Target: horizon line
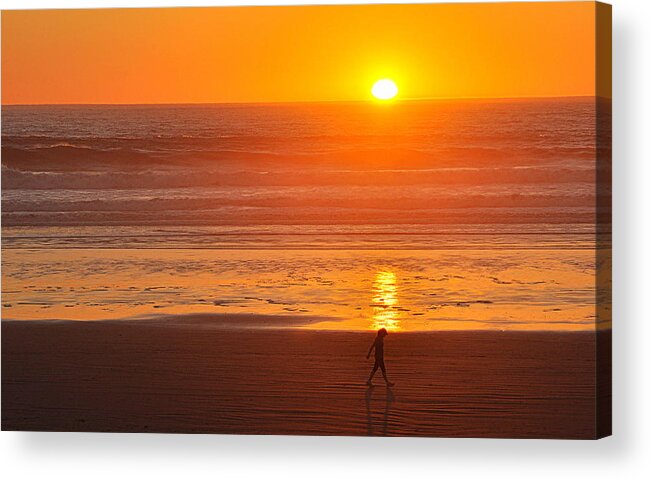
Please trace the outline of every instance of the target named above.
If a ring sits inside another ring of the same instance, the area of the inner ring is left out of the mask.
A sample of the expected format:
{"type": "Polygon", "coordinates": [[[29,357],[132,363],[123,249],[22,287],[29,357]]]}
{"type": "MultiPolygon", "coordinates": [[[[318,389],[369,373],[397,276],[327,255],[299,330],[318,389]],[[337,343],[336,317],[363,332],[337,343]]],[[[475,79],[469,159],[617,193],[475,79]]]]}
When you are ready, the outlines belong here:
{"type": "Polygon", "coordinates": [[[1,107],[55,106],[189,106],[193,105],[197,106],[206,105],[270,105],[293,104],[334,103],[361,103],[392,104],[404,102],[453,101],[509,100],[542,100],[559,99],[582,98],[603,98],[612,100],[612,98],[594,94],[592,95],[565,95],[531,96],[493,97],[436,97],[414,98],[401,98],[385,101],[371,98],[362,100],[302,100],[280,101],[252,101],[222,102],[218,101],[212,102],[164,102],[156,103],[152,102],[144,103],[1,103],[1,107]]]}

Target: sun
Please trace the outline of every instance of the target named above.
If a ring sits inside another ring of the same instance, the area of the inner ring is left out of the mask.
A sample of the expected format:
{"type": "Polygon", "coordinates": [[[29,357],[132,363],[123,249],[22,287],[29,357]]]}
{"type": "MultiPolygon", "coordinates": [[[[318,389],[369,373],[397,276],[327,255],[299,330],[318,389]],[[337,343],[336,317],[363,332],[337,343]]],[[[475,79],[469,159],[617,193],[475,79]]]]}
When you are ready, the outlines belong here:
{"type": "Polygon", "coordinates": [[[371,91],[373,96],[380,100],[389,100],[395,97],[398,92],[398,88],[394,81],[387,79],[380,79],[373,84],[371,91]]]}

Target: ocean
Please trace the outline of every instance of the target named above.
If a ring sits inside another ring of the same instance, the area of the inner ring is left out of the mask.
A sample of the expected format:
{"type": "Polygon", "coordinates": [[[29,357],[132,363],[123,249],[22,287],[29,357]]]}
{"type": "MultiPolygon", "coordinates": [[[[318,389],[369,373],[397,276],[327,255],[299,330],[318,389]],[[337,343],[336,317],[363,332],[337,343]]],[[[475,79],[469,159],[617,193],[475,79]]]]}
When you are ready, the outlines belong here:
{"type": "Polygon", "coordinates": [[[609,190],[598,183],[595,98],[430,101],[201,105],[2,106],[2,319],[109,319],[207,317],[218,327],[256,328],[273,327],[356,330],[386,327],[397,331],[466,329],[587,330],[595,328],[596,270],[610,268],[609,260],[595,253],[609,236],[608,214],[609,190]]]}

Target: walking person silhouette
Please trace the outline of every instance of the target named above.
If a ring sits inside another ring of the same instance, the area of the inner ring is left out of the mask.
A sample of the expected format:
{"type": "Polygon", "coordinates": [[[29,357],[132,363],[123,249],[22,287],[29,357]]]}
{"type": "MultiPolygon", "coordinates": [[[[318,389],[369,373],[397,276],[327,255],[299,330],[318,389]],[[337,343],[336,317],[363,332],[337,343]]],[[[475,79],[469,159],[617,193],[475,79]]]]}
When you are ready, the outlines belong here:
{"type": "Polygon", "coordinates": [[[388,380],[384,360],[384,338],[389,334],[385,328],[381,328],[378,332],[376,337],[367,354],[366,358],[368,359],[372,351],[375,350],[375,362],[367,383],[367,386],[372,386],[372,380],[378,368],[380,368],[385,381],[388,387],[394,386],[394,384],[388,380]]]}

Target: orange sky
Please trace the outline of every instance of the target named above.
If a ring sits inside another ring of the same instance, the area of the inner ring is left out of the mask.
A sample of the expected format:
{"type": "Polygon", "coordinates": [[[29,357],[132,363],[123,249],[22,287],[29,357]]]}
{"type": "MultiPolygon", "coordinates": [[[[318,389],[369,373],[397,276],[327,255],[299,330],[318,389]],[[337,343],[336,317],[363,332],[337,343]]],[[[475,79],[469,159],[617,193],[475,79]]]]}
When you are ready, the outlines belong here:
{"type": "Polygon", "coordinates": [[[397,81],[401,98],[567,96],[595,94],[595,4],[591,2],[525,3],[287,7],[2,11],[2,104],[75,103],[160,103],[361,100],[369,98],[371,85],[377,78],[388,77],[397,81]]]}

